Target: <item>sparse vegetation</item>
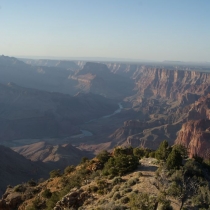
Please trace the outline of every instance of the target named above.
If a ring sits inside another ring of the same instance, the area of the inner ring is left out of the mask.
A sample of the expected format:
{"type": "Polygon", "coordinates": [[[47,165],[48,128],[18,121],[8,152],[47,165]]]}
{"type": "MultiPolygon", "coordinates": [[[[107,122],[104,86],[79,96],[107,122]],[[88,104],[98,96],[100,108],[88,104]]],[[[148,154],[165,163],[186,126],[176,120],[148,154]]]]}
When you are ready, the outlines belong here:
{"type": "Polygon", "coordinates": [[[115,192],[112,198],[114,201],[115,201],[121,198],[121,196],[119,192],[115,192]]]}
{"type": "Polygon", "coordinates": [[[32,178],[29,182],[28,180],[28,185],[31,186],[36,186],[37,184],[32,178]]]}
{"type": "Polygon", "coordinates": [[[115,185],[120,183],[124,181],[123,180],[121,177],[115,177],[112,181],[112,185],[115,186],[115,185]]]}
{"type": "Polygon", "coordinates": [[[81,164],[86,163],[89,159],[86,157],[82,157],[81,162],[81,164]]]}
{"type": "Polygon", "coordinates": [[[110,153],[105,150],[103,150],[103,151],[99,153],[96,157],[103,165],[108,161],[111,156],[110,153]]]}
{"type": "Polygon", "coordinates": [[[47,189],[43,191],[42,196],[45,198],[50,198],[52,195],[51,191],[49,190],[51,189],[47,189]]]}
{"type": "Polygon", "coordinates": [[[55,170],[54,170],[50,172],[50,178],[53,178],[61,176],[61,173],[59,169],[55,170]]]}
{"type": "Polygon", "coordinates": [[[68,166],[64,169],[64,173],[67,174],[68,174],[74,171],[75,170],[75,166],[71,165],[72,166],[68,166]]]}
{"type": "Polygon", "coordinates": [[[130,200],[129,197],[125,196],[126,197],[122,197],[120,200],[121,203],[123,204],[127,204],[129,201],[130,200]]]}
{"type": "Polygon", "coordinates": [[[156,198],[153,197],[146,193],[132,193],[129,198],[129,206],[131,210],[140,210],[138,209],[145,210],[152,210],[156,208],[154,208],[157,204],[156,198]]]}
{"type": "MultiPolygon", "coordinates": [[[[170,199],[176,200],[178,209],[189,209],[192,207],[198,209],[206,209],[210,208],[210,187],[209,182],[210,178],[209,174],[210,166],[202,159],[195,157],[192,159],[186,159],[186,152],[184,146],[178,146],[170,147],[165,140],[160,146],[155,154],[159,159],[159,167],[157,171],[149,171],[149,166],[145,172],[144,168],[138,167],[140,157],[136,156],[133,148],[116,148],[112,154],[105,151],[101,152],[96,159],[85,161],[76,167],[72,166],[67,166],[62,175],[60,170],[55,170],[50,173],[50,179],[38,185],[32,180],[25,184],[18,185],[12,188],[7,189],[22,194],[26,193],[25,198],[33,200],[27,206],[26,210],[49,210],[53,209],[58,201],[63,202],[69,202],[74,200],[73,204],[68,204],[68,209],[74,208],[79,209],[105,209],[105,207],[111,209],[124,209],[135,210],[139,209],[152,210],[157,208],[163,210],[172,210],[173,204],[170,199]],[[75,196],[70,199],[64,198],[71,192],[75,196]],[[91,169],[92,165],[101,167],[102,163],[102,169],[91,169]],[[149,191],[145,191],[147,182],[148,189],[152,188],[153,195],[149,191]],[[163,154],[159,153],[164,150],[163,154]]],[[[157,161],[151,158],[147,159],[142,157],[142,164],[157,164],[157,161]]],[[[142,154],[143,148],[140,148],[139,154],[142,154]]]]}
{"type": "Polygon", "coordinates": [[[25,192],[26,188],[27,187],[23,184],[20,184],[14,187],[14,189],[15,192],[21,192],[21,193],[25,192]]]}
{"type": "Polygon", "coordinates": [[[138,179],[136,178],[132,178],[130,179],[126,182],[127,186],[131,186],[135,185],[138,181],[138,179]]]}

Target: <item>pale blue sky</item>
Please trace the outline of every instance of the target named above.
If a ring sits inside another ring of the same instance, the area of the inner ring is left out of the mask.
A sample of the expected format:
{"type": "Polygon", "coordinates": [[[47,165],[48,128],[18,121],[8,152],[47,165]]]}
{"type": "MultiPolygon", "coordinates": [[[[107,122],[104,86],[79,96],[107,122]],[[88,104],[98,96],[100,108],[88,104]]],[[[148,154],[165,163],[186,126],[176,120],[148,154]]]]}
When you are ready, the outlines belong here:
{"type": "Polygon", "coordinates": [[[43,56],[66,57],[101,57],[133,59],[154,60],[160,61],[167,60],[196,61],[206,61],[210,62],[210,0],[102,0],[15,0],[0,0],[0,54],[12,56],[43,56]]]}

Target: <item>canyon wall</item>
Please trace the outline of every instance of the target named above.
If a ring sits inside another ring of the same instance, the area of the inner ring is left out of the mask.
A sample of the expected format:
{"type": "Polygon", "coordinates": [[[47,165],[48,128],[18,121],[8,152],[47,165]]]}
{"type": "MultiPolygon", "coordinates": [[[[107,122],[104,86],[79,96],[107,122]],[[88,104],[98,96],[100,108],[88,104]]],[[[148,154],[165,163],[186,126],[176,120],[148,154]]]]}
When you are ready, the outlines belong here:
{"type": "Polygon", "coordinates": [[[138,92],[138,94],[146,97],[150,97],[152,96],[164,98],[176,99],[180,100],[184,94],[189,93],[200,95],[207,94],[210,90],[210,75],[209,73],[193,71],[171,70],[153,68],[142,71],[140,75],[135,79],[136,83],[136,88],[135,88],[138,92]]]}
{"type": "Polygon", "coordinates": [[[185,146],[188,150],[190,158],[191,156],[192,158],[195,154],[204,158],[209,158],[210,152],[210,140],[209,142],[210,136],[210,120],[206,119],[201,119],[203,120],[192,120],[187,122],[183,124],[181,129],[175,142],[177,144],[181,144],[185,146]]]}
{"type": "Polygon", "coordinates": [[[204,130],[209,127],[204,124],[205,129],[197,126],[196,121],[199,120],[210,120],[210,94],[205,95],[200,97],[196,94],[187,93],[183,95],[179,103],[172,102],[177,105],[170,107],[169,104],[171,103],[158,103],[156,99],[152,99],[142,102],[139,106],[141,109],[141,111],[144,111],[144,107],[148,107],[146,111],[149,115],[147,121],[138,121],[134,120],[126,121],[122,127],[118,129],[111,135],[112,139],[117,140],[125,145],[130,145],[134,147],[139,146],[148,147],[154,149],[158,147],[161,141],[167,140],[172,146],[177,138],[177,132],[182,128],[181,133],[178,138],[177,143],[183,144],[189,148],[189,152],[190,156],[197,154],[202,156],[206,156],[203,152],[208,146],[209,139],[208,141],[209,134],[204,130]],[[194,122],[197,127],[194,132],[190,127],[194,122]],[[154,109],[155,105],[161,107],[161,109],[154,109]],[[150,104],[152,104],[153,109],[150,110],[150,104]],[[191,122],[190,126],[188,125],[188,121],[191,122]],[[201,133],[199,129],[203,129],[201,133]],[[188,130],[190,135],[188,137],[188,130]]]}

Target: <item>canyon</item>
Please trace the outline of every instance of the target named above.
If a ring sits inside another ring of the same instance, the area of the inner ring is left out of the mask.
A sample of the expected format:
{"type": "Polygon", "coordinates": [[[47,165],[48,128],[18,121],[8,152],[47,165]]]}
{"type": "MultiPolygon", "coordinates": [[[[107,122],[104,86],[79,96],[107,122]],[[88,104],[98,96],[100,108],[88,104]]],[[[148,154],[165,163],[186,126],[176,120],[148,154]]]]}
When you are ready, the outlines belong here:
{"type": "Polygon", "coordinates": [[[170,145],[181,144],[187,147],[191,157],[197,155],[208,158],[209,145],[208,140],[210,113],[210,65],[204,64],[172,63],[168,62],[154,63],[135,63],[103,62],[48,60],[18,59],[0,55],[0,143],[12,149],[35,163],[40,162],[49,166],[48,172],[54,167],[62,169],[67,165],[79,163],[82,157],[90,157],[102,150],[111,150],[115,147],[120,146],[144,147],[156,150],[162,140],[167,140],[170,145]],[[85,136],[83,131],[90,134],[85,136]]]}

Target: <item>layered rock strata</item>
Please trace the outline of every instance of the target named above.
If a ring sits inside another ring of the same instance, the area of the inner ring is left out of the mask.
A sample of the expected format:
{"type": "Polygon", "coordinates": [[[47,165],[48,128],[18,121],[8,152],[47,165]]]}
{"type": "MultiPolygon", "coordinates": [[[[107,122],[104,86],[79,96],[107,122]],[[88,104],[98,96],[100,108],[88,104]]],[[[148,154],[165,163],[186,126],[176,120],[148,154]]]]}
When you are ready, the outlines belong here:
{"type": "Polygon", "coordinates": [[[176,144],[180,144],[185,146],[189,152],[189,156],[192,157],[196,155],[200,156],[204,158],[210,158],[210,120],[206,119],[201,119],[203,120],[197,120],[193,121],[193,120],[186,122],[182,127],[175,142],[176,144]]]}

